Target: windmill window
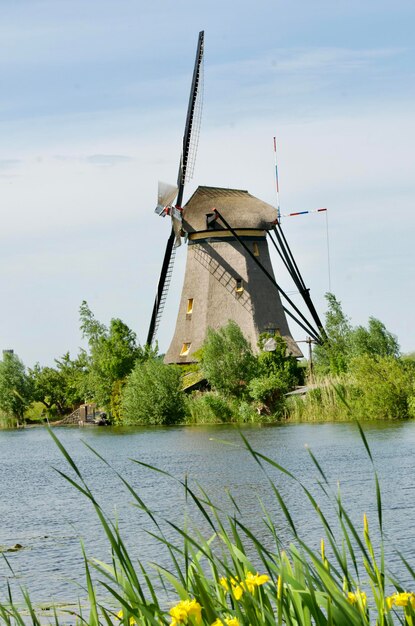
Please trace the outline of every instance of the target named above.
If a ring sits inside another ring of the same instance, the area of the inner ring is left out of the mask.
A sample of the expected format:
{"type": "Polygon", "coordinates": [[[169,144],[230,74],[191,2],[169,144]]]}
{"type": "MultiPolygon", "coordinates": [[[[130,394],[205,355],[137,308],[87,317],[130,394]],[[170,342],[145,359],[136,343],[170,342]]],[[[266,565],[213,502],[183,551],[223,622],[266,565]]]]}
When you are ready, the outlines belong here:
{"type": "Polygon", "coordinates": [[[210,230],[215,229],[216,221],[216,214],[212,212],[213,213],[207,213],[206,216],[206,226],[207,230],[210,230]]]}
{"type": "Polygon", "coordinates": [[[236,291],[237,293],[241,293],[244,291],[243,280],[241,279],[236,279],[236,291]]]}
{"type": "Polygon", "coordinates": [[[184,356],[188,355],[188,354],[190,350],[191,343],[183,343],[182,348],[180,352],[180,356],[184,356]]]}
{"type": "Polygon", "coordinates": [[[257,243],[255,241],[253,244],[253,252],[254,256],[259,257],[259,248],[257,243]]]}
{"type": "Polygon", "coordinates": [[[187,308],[186,313],[187,315],[191,315],[193,311],[193,298],[189,298],[187,302],[187,308]]]}

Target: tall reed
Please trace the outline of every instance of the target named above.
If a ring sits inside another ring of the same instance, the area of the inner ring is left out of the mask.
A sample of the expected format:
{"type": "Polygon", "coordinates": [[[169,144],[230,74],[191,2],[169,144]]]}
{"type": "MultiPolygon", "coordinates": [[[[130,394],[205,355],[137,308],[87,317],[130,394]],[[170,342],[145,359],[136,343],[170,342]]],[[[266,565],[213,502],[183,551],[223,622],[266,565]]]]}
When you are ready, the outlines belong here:
{"type": "Polygon", "coordinates": [[[355,389],[349,377],[344,376],[331,376],[315,381],[310,382],[307,394],[303,396],[288,396],[286,400],[285,411],[285,419],[289,419],[295,421],[335,421],[350,420],[352,417],[350,409],[350,404],[355,394],[355,389]]]}
{"type": "MultiPolygon", "coordinates": [[[[115,523],[104,512],[74,461],[52,431],[52,436],[71,469],[71,475],[58,472],[91,503],[109,543],[112,557],[109,563],[100,562],[84,554],[88,609],[77,614],[77,623],[91,626],[121,624],[125,625],[158,626],[165,624],[192,626],[283,626],[345,626],[406,624],[413,626],[415,615],[415,595],[389,576],[385,562],[381,491],[374,465],[377,517],[370,522],[362,511],[362,527],[358,528],[352,522],[339,492],[332,492],[328,479],[311,451],[310,456],[316,470],[322,497],[334,507],[336,525],[307,487],[302,482],[272,459],[253,449],[247,439],[241,434],[246,449],[260,468],[291,532],[292,542],[285,546],[273,517],[264,507],[262,516],[269,536],[259,538],[258,528],[248,528],[238,516],[225,514],[201,487],[197,494],[186,480],[182,481],[164,471],[138,461],[133,462],[181,484],[188,503],[192,503],[209,532],[203,532],[186,521],[181,527],[152,510],[125,478],[113,470],[132,498],[135,506],[149,518],[153,526],[148,535],[168,551],[170,563],[168,567],[155,563],[134,562],[115,523]],[[318,548],[308,544],[295,522],[273,477],[279,471],[302,495],[319,520],[322,540],[318,548]],[[169,530],[175,532],[176,540],[169,539],[164,529],[167,521],[169,530]],[[103,591],[113,601],[102,602],[103,591]],[[387,585],[393,588],[393,593],[386,593],[387,585]]],[[[10,597],[9,601],[0,605],[0,617],[6,625],[26,624],[10,597]]],[[[26,593],[26,609],[32,624],[41,623],[26,593]]],[[[358,427],[369,458],[373,465],[372,455],[363,431],[358,427]]],[[[413,581],[415,573],[402,555],[401,561],[413,581]]],[[[89,448],[106,466],[111,467],[99,454],[89,448]]],[[[235,511],[239,511],[238,503],[231,498],[235,511]]],[[[60,624],[56,613],[52,623],[60,624]]]]}

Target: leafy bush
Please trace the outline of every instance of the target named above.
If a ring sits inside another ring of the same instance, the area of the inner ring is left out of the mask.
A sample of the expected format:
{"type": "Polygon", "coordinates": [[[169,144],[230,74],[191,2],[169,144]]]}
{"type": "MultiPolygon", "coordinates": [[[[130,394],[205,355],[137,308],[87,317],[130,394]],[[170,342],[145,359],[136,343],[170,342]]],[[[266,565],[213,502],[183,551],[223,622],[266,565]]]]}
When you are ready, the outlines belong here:
{"type": "Polygon", "coordinates": [[[122,416],[122,399],[123,397],[122,392],[126,382],[126,379],[121,379],[114,382],[113,384],[110,403],[110,416],[111,424],[122,424],[123,419],[122,416]]]}
{"type": "Polygon", "coordinates": [[[255,400],[263,404],[272,411],[275,411],[278,404],[282,404],[284,400],[284,394],[287,393],[290,387],[285,376],[281,373],[275,373],[268,376],[257,377],[251,380],[248,387],[250,397],[255,400]]]}
{"type": "MultiPolygon", "coordinates": [[[[264,422],[268,421],[267,416],[262,415],[252,403],[245,400],[240,400],[237,406],[237,419],[239,423],[249,423],[264,422]]],[[[269,419],[273,419],[270,415],[269,419]]]]}
{"type": "Polygon", "coordinates": [[[284,403],[284,394],[303,381],[303,370],[299,365],[296,359],[288,353],[286,344],[284,340],[281,336],[277,335],[271,336],[268,332],[260,335],[258,344],[260,352],[257,358],[258,365],[257,370],[257,376],[251,380],[248,386],[249,396],[258,403],[258,407],[259,411],[268,414],[272,413],[276,416],[281,415],[284,403]],[[273,341],[274,349],[270,350],[264,350],[265,345],[271,338],[273,341]]]}
{"type": "Polygon", "coordinates": [[[366,354],[351,360],[350,371],[354,379],[358,393],[352,404],[352,411],[355,418],[362,419],[387,419],[406,418],[410,415],[409,400],[413,392],[413,383],[414,379],[413,372],[401,360],[391,357],[372,357],[366,354]]]}
{"type": "Polygon", "coordinates": [[[216,331],[209,327],[206,340],[203,346],[201,357],[201,368],[207,380],[213,388],[227,396],[241,397],[245,392],[246,386],[256,373],[257,367],[257,361],[253,354],[251,347],[237,324],[230,319],[228,324],[216,331]]]}
{"type": "Polygon", "coordinates": [[[166,365],[159,359],[152,357],[142,363],[138,362],[132,372],[127,378],[125,386],[122,391],[122,424],[143,424],[150,425],[173,424],[182,420],[185,413],[185,398],[181,388],[181,371],[178,366],[166,365]]]}
{"type": "Polygon", "coordinates": [[[258,357],[258,374],[264,376],[278,375],[281,380],[284,380],[287,387],[293,387],[304,382],[304,369],[295,358],[288,352],[285,340],[278,334],[272,335],[268,333],[262,333],[259,338],[258,345],[260,351],[258,357]],[[271,338],[275,346],[273,350],[265,350],[265,345],[271,338]]]}
{"type": "Polygon", "coordinates": [[[31,403],[24,413],[24,417],[25,421],[32,422],[41,422],[45,421],[46,417],[50,418],[50,414],[47,410],[43,403],[35,401],[31,403]]]}
{"type": "Polygon", "coordinates": [[[224,423],[232,421],[235,413],[234,407],[232,403],[229,399],[224,397],[217,392],[205,392],[207,393],[194,392],[187,400],[186,406],[187,412],[187,422],[204,424],[211,423],[224,423]]]}

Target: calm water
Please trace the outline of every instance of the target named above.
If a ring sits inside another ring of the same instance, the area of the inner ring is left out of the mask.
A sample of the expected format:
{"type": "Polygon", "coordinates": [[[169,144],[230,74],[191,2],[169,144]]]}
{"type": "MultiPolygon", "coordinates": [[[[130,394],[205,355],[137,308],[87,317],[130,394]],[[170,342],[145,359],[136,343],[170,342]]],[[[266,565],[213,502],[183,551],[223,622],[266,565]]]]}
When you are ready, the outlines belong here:
{"type": "MultiPolygon", "coordinates": [[[[130,461],[136,459],[163,469],[180,479],[187,477],[192,485],[201,484],[217,504],[232,512],[225,490],[230,490],[241,507],[244,519],[267,541],[262,525],[258,497],[264,501],[280,528],[282,538],[289,540],[288,529],[259,467],[246,451],[237,428],[226,426],[216,427],[183,427],[164,429],[54,429],[60,439],[75,460],[98,500],[113,518],[118,517],[122,533],[131,551],[145,562],[164,560],[164,555],[144,531],[153,529],[145,515],[131,505],[131,497],[114,474],[82,442],[88,443],[131,483],[146,503],[163,517],[181,525],[186,506],[179,483],[130,461]]],[[[6,554],[13,573],[4,561],[0,560],[0,594],[4,600],[7,580],[18,596],[20,586],[27,587],[34,602],[71,602],[86,594],[76,585],[84,582],[80,539],[84,539],[88,555],[108,561],[109,549],[91,506],[55,469],[69,473],[69,468],[47,431],[41,428],[18,431],[0,431],[0,546],[23,544],[24,550],[6,554]]],[[[303,480],[324,506],[324,499],[316,484],[317,473],[303,444],[309,444],[334,488],[340,480],[343,497],[354,521],[360,526],[364,510],[375,527],[376,505],[373,476],[367,455],[355,424],[291,424],[286,425],[246,428],[242,430],[254,448],[276,460],[303,480]]],[[[381,480],[386,529],[392,543],[405,553],[411,565],[415,567],[414,545],[415,539],[415,422],[370,424],[364,426],[381,480]]],[[[319,526],[299,490],[287,477],[271,471],[305,539],[317,547],[322,533],[319,526]]],[[[401,571],[397,557],[391,553],[388,564],[396,571],[401,571]]]]}

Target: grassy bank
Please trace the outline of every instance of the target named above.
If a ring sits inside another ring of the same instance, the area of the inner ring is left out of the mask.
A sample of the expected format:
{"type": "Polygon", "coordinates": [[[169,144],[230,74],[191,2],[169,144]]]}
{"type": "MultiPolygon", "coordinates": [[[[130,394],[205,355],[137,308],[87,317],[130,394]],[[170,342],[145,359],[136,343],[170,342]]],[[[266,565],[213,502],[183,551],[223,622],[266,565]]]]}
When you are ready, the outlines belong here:
{"type": "Polygon", "coordinates": [[[19,425],[18,419],[12,416],[10,416],[3,412],[0,412],[0,429],[8,429],[17,428],[19,425]]]}

